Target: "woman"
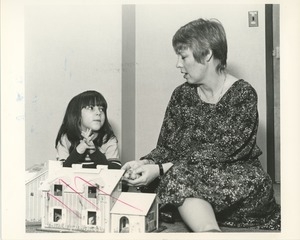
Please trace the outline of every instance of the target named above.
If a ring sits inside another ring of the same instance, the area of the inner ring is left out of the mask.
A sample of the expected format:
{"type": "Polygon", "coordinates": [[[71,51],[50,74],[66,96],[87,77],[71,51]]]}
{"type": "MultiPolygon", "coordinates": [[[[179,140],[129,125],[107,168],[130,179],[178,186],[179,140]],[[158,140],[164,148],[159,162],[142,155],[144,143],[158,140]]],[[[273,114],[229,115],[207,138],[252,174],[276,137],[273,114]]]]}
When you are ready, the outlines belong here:
{"type": "Polygon", "coordinates": [[[226,72],[227,44],[225,32],[221,23],[216,20],[210,20],[198,19],[187,24],[179,29],[173,37],[173,47],[178,56],[177,68],[179,68],[186,82],[175,89],[173,93],[167,108],[156,148],[138,161],[132,161],[125,164],[122,169],[129,169],[140,176],[136,179],[126,179],[129,185],[134,186],[147,185],[159,176],[160,182],[156,190],[162,204],[171,204],[177,207],[182,218],[192,231],[220,231],[219,226],[246,227],[251,227],[263,229],[280,229],[280,207],[276,203],[273,195],[272,180],[263,170],[258,158],[262,152],[256,144],[256,137],[258,125],[257,98],[256,92],[250,84],[243,80],[235,77],[226,72]]]}

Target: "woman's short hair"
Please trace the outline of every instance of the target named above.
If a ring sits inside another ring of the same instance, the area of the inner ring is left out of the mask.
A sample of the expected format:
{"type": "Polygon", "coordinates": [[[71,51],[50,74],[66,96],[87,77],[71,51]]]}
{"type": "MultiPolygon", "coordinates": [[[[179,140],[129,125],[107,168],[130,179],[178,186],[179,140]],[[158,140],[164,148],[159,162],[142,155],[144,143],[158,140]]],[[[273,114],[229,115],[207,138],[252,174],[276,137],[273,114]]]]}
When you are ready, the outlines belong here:
{"type": "Polygon", "coordinates": [[[213,19],[207,20],[201,18],[188,23],[181,27],[175,34],[172,41],[173,47],[177,55],[182,50],[189,48],[193,53],[195,60],[200,63],[204,63],[204,59],[209,52],[211,48],[214,58],[220,60],[220,63],[217,65],[216,70],[218,72],[224,71],[226,67],[227,55],[227,45],[226,34],[224,29],[222,25],[217,19],[213,19]]]}

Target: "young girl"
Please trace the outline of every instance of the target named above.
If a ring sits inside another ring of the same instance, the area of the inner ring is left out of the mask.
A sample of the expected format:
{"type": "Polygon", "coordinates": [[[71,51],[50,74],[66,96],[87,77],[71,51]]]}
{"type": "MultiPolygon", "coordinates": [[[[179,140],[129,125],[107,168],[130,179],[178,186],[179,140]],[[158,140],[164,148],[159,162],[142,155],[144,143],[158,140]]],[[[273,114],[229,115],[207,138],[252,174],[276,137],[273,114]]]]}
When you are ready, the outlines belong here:
{"type": "Polygon", "coordinates": [[[119,160],[119,155],[116,136],[114,134],[107,117],[107,103],[104,97],[99,92],[93,91],[86,91],[72,98],[67,107],[63,121],[58,133],[55,143],[56,150],[58,155],[57,159],[63,162],[63,167],[70,167],[74,164],[82,163],[84,168],[96,168],[96,165],[108,165],[108,168],[113,169],[121,169],[121,164],[119,160]]]}

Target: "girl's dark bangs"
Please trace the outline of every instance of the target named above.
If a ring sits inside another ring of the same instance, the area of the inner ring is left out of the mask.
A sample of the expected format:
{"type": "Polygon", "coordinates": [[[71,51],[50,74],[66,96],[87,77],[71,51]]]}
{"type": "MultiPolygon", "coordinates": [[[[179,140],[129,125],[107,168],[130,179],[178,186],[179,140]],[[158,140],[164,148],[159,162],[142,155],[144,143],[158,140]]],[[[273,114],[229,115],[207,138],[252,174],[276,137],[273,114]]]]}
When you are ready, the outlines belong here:
{"type": "Polygon", "coordinates": [[[88,95],[90,96],[86,96],[82,98],[81,104],[81,108],[83,108],[87,106],[101,106],[105,108],[107,107],[106,101],[100,96],[92,95],[88,95]]]}

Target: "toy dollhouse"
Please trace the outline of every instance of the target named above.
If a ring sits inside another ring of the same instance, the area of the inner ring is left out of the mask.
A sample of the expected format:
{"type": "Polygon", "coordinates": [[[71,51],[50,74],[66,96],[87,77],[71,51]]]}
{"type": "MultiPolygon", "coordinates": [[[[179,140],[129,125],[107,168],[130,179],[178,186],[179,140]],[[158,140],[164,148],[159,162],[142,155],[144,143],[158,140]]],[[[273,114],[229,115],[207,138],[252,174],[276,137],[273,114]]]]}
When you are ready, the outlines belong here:
{"type": "Polygon", "coordinates": [[[137,233],[150,232],[158,229],[158,201],[155,194],[131,192],[122,192],[122,178],[124,170],[107,169],[107,166],[98,165],[96,169],[88,169],[84,168],[79,164],[75,164],[70,168],[62,167],[62,163],[58,161],[49,161],[48,178],[42,182],[40,186],[41,193],[41,212],[42,216],[41,221],[41,230],[58,231],[83,232],[94,232],[107,233],[112,232],[116,233],[123,232],[137,233]]]}
{"type": "Polygon", "coordinates": [[[150,232],[158,229],[158,222],[157,205],[155,199],[156,198],[155,194],[140,193],[122,192],[119,198],[123,201],[117,201],[113,207],[111,211],[111,232],[115,233],[124,232],[150,232]],[[123,202],[128,203],[135,207],[125,207],[123,202]]]}

